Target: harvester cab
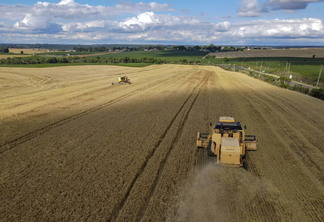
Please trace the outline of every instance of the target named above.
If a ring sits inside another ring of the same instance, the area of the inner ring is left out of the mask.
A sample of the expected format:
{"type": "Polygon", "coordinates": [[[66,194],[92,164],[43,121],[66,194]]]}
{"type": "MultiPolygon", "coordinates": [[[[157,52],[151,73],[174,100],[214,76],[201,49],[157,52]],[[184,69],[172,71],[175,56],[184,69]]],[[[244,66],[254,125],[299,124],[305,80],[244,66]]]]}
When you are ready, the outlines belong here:
{"type": "Polygon", "coordinates": [[[217,157],[217,164],[225,165],[230,166],[243,166],[243,159],[246,155],[246,151],[257,150],[257,138],[253,135],[246,135],[245,131],[246,127],[242,127],[241,123],[235,121],[233,117],[220,117],[218,122],[215,125],[211,124],[210,125],[209,133],[205,133],[197,132],[197,147],[202,147],[207,149],[208,155],[217,157]]]}

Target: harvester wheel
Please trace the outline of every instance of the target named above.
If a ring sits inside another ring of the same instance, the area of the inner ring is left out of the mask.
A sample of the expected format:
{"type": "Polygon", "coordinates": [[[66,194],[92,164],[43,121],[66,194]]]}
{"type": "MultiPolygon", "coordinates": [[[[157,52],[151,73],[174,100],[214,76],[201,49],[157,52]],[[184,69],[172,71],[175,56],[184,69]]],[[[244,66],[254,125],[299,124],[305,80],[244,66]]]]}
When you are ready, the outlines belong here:
{"type": "Polygon", "coordinates": [[[248,171],[250,169],[247,161],[245,160],[243,160],[243,168],[248,171]]]}
{"type": "Polygon", "coordinates": [[[210,140],[207,148],[207,152],[208,156],[212,157],[217,156],[211,151],[212,141],[210,140]]]}

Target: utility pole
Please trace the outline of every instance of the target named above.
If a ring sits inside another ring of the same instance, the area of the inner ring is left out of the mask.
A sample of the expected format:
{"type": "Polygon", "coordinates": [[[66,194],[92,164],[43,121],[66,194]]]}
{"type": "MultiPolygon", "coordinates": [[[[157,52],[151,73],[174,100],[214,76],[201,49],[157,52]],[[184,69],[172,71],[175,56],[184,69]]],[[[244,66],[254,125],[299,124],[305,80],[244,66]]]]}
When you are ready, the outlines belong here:
{"type": "Polygon", "coordinates": [[[262,71],[262,65],[263,61],[261,61],[260,70],[260,74],[262,71]]]}
{"type": "Polygon", "coordinates": [[[323,68],[323,65],[321,65],[321,67],[318,78],[316,86],[317,88],[319,84],[319,82],[323,68]]]}
{"type": "Polygon", "coordinates": [[[288,64],[288,75],[289,77],[290,69],[290,61],[288,64]]]}

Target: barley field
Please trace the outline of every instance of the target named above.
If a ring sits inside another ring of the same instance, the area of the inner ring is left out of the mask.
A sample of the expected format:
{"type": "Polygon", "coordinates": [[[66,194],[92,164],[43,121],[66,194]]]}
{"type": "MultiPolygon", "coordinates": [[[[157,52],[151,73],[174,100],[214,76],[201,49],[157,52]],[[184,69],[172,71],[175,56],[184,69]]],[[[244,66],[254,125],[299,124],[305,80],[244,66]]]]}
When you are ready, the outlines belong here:
{"type": "Polygon", "coordinates": [[[322,221],[324,214],[324,133],[324,102],[306,95],[276,87],[245,75],[210,66],[170,65],[154,65],[149,67],[136,68],[112,66],[84,66],[41,68],[16,68],[0,67],[0,215],[1,221],[322,221]],[[248,168],[228,168],[216,166],[213,159],[208,157],[205,150],[196,148],[196,131],[208,131],[209,121],[216,122],[219,116],[231,116],[246,125],[248,134],[255,134],[259,141],[258,150],[247,155],[248,168]],[[119,75],[125,74],[130,78],[133,85],[112,85],[119,75]]]}

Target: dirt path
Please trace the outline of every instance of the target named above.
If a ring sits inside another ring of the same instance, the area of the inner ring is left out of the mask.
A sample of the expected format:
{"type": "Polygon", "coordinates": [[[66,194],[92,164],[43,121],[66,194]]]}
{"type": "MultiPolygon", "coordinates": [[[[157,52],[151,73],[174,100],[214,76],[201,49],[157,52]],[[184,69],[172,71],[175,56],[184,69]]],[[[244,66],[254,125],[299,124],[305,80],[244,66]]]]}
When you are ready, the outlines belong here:
{"type": "Polygon", "coordinates": [[[0,68],[1,101],[0,106],[0,217],[5,221],[46,221],[51,220],[84,221],[208,221],[213,219],[235,221],[322,221],[324,213],[323,162],[324,102],[311,97],[275,87],[238,73],[227,72],[214,67],[162,65],[143,68],[134,68],[103,66],[91,66],[36,69],[0,68]],[[203,150],[195,148],[196,131],[207,131],[209,122],[215,122],[220,115],[233,116],[248,126],[248,132],[259,137],[259,151],[248,154],[248,170],[222,169],[209,164],[214,160],[208,158],[203,150]],[[134,84],[122,86],[111,86],[119,74],[127,74],[134,84]]]}

